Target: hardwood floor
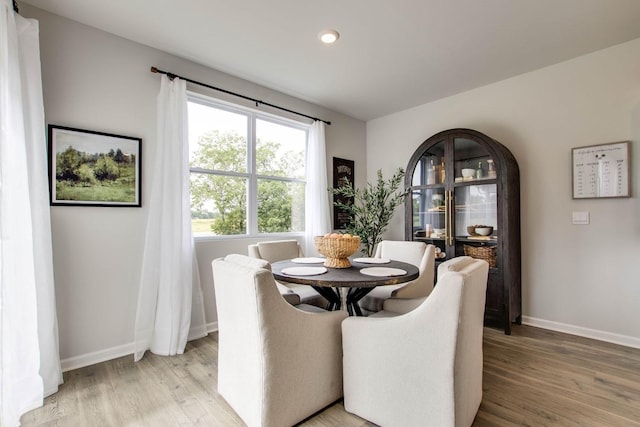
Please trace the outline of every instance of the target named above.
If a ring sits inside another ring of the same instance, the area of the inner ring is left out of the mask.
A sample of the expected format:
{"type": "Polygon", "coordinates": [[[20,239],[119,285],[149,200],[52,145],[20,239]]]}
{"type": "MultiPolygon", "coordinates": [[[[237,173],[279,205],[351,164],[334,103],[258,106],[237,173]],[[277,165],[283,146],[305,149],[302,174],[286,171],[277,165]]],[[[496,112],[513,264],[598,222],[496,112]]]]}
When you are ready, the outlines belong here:
{"type": "MultiPolygon", "coordinates": [[[[640,426],[640,349],[634,349],[521,325],[514,325],[511,337],[498,330],[485,328],[483,399],[473,426],[640,426]]],[[[216,391],[217,373],[217,333],[205,338],[189,343],[184,354],[178,357],[160,357],[148,353],[141,362],[135,363],[130,356],[67,372],[59,392],[46,399],[43,407],[22,416],[22,426],[243,426],[242,422],[216,391]]],[[[374,425],[345,411],[341,401],[305,421],[300,425],[317,427],[336,426],[353,427],[374,425]]]]}

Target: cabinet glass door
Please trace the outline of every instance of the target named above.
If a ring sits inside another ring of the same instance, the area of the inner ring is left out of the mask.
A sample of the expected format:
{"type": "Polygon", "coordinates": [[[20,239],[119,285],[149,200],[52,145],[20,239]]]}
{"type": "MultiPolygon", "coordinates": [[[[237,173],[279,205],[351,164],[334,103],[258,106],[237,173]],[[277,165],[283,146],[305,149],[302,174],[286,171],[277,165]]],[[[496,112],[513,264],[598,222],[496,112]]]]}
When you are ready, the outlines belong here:
{"type": "Polygon", "coordinates": [[[439,239],[444,240],[446,233],[446,222],[445,199],[444,189],[415,189],[412,191],[413,217],[413,222],[414,236],[419,239],[439,239]]]}
{"type": "Polygon", "coordinates": [[[446,178],[445,149],[446,145],[444,140],[434,144],[424,152],[417,162],[411,176],[411,198],[412,206],[411,231],[413,235],[413,240],[423,241],[434,244],[440,250],[438,256],[443,258],[446,244],[445,238],[448,234],[447,228],[448,214],[445,204],[445,186],[446,178]]]}
{"type": "Polygon", "coordinates": [[[495,258],[495,247],[499,234],[497,218],[497,189],[496,184],[485,184],[483,185],[470,185],[457,187],[454,194],[454,203],[455,209],[454,224],[455,250],[456,256],[471,255],[477,257],[483,254],[488,257],[495,258]],[[477,249],[489,245],[492,249],[477,249]]]}
{"type": "Polygon", "coordinates": [[[455,227],[455,238],[457,239],[478,236],[490,237],[497,238],[497,191],[496,184],[486,184],[484,185],[472,185],[456,188],[455,195],[455,217],[454,221],[455,227]],[[490,230],[482,230],[476,231],[475,228],[490,228],[490,230]]]}
{"type": "Polygon", "coordinates": [[[454,164],[453,221],[451,236],[454,243],[455,256],[469,255],[489,261],[491,266],[495,268],[496,252],[496,246],[499,232],[498,228],[496,170],[494,161],[483,147],[475,141],[463,138],[454,138],[454,164]]]}
{"type": "Polygon", "coordinates": [[[429,148],[420,158],[416,165],[414,170],[407,173],[412,172],[412,186],[416,187],[433,186],[443,186],[445,182],[446,171],[445,158],[445,142],[441,141],[429,148]]]}
{"type": "Polygon", "coordinates": [[[455,176],[455,183],[468,182],[473,182],[496,179],[497,175],[495,163],[486,150],[475,141],[463,138],[455,138],[454,143],[455,168],[454,172],[455,176]]]}

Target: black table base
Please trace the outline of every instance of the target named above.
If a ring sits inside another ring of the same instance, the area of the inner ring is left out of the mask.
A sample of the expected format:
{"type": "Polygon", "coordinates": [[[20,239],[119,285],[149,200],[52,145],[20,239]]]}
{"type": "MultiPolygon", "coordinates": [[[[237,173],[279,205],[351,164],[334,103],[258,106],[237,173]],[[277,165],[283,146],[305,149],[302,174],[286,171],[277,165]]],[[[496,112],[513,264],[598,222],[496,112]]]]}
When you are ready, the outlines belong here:
{"type": "MultiPolygon", "coordinates": [[[[348,290],[346,300],[346,308],[350,316],[356,315],[357,316],[364,316],[358,303],[361,299],[375,288],[356,288],[350,287],[348,290]]],[[[312,287],[329,302],[327,303],[326,310],[331,311],[340,310],[342,301],[341,302],[340,288],[335,288],[316,286],[312,287]]]]}

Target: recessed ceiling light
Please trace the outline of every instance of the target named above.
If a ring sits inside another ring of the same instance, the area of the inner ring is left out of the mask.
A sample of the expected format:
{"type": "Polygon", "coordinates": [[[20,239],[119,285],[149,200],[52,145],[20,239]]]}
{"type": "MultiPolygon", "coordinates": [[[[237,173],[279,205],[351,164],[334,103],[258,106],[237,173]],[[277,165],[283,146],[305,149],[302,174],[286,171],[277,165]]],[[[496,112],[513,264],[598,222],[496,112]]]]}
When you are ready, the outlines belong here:
{"type": "Polygon", "coordinates": [[[320,32],[318,36],[321,41],[326,44],[331,44],[336,42],[340,36],[338,32],[335,30],[330,29],[332,30],[325,30],[321,32],[320,32]]]}

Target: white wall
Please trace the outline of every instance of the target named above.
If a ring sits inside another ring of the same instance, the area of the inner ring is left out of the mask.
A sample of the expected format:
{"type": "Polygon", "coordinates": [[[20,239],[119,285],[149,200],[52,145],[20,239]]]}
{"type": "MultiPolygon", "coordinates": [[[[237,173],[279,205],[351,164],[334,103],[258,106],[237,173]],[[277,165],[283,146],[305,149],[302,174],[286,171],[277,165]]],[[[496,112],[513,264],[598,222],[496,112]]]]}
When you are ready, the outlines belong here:
{"type": "MultiPolygon", "coordinates": [[[[356,185],[362,185],[366,176],[365,123],[306,102],[250,83],[162,52],[48,13],[24,4],[21,14],[39,20],[46,123],[106,132],[142,138],[143,208],[52,207],[55,282],[60,336],[60,354],[64,368],[68,369],[131,353],[148,199],[152,172],[156,126],[156,99],[159,88],[160,76],[149,71],[153,66],[331,121],[333,125],[326,127],[327,155],[330,162],[333,156],[356,160],[356,185]]],[[[210,260],[231,253],[246,253],[248,244],[256,239],[230,239],[221,241],[203,241],[196,243],[206,305],[206,319],[209,324],[216,323],[215,304],[211,277],[210,260]]]]}
{"type": "MultiPolygon", "coordinates": [[[[640,277],[638,268],[640,255],[640,38],[633,41],[556,65],[368,122],[367,127],[367,169],[370,180],[378,168],[389,175],[397,165],[405,167],[414,150],[427,138],[442,130],[460,127],[478,130],[501,142],[512,151],[520,165],[523,276],[522,285],[524,321],[531,324],[640,347],[640,277]],[[632,198],[599,200],[573,200],[571,193],[571,147],[632,140],[632,198]],[[571,211],[589,211],[591,218],[590,226],[571,225],[571,211]]],[[[403,213],[395,215],[389,237],[403,238],[403,213]]]]}

